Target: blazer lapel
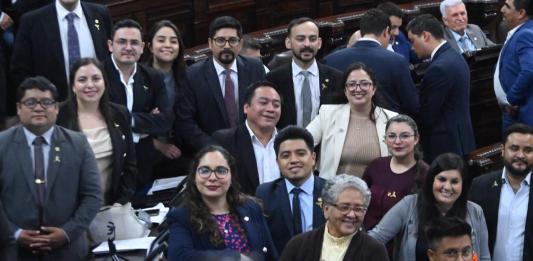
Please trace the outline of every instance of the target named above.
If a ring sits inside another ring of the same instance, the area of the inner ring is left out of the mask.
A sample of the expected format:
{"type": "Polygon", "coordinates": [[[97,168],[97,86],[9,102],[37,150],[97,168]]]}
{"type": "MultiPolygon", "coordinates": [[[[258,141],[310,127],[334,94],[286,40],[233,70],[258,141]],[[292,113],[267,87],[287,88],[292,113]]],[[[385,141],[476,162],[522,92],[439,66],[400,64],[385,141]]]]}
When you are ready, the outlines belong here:
{"type": "Polygon", "coordinates": [[[325,220],[323,211],[321,207],[321,206],[316,205],[321,202],[319,199],[321,195],[322,181],[318,176],[314,177],[313,200],[313,228],[317,228],[323,225],[323,221],[325,220]]]}
{"type": "MultiPolygon", "coordinates": [[[[103,21],[100,17],[96,17],[94,13],[90,9],[85,6],[85,3],[80,1],[86,20],[88,28],[89,28],[94,45],[96,55],[108,53],[108,50],[105,49],[105,45],[97,44],[100,43],[106,43],[108,39],[105,35],[105,30],[104,26],[103,21]]],[[[101,59],[106,57],[98,57],[101,59]]]]}
{"type": "Polygon", "coordinates": [[[292,215],[288,194],[285,184],[285,179],[280,179],[278,183],[277,181],[276,187],[277,186],[275,191],[277,200],[279,200],[282,214],[283,214],[283,218],[290,234],[290,235],[294,235],[294,231],[292,215]]]}
{"type": "Polygon", "coordinates": [[[228,127],[230,126],[225,105],[221,88],[218,76],[213,64],[214,61],[212,57],[204,62],[204,72],[205,72],[204,76],[209,88],[215,99],[220,112],[224,120],[228,127]]]}
{"type": "Polygon", "coordinates": [[[326,103],[327,94],[328,90],[331,79],[329,79],[329,75],[326,74],[325,69],[322,68],[325,67],[321,64],[317,62],[319,73],[319,78],[320,98],[320,104],[322,104],[326,103]]]}
{"type": "Polygon", "coordinates": [[[17,164],[19,164],[22,169],[22,174],[23,174],[33,196],[36,203],[38,199],[37,194],[35,188],[35,175],[33,165],[32,163],[31,150],[27,144],[27,140],[23,130],[23,126],[18,126],[15,135],[14,142],[18,144],[15,148],[15,152],[19,160],[17,164]]]}
{"type": "Polygon", "coordinates": [[[242,164],[244,164],[246,169],[248,170],[246,174],[242,173],[239,175],[248,175],[248,179],[250,180],[251,185],[256,187],[252,190],[255,192],[255,190],[259,184],[259,182],[256,159],[250,135],[245,125],[246,124],[240,124],[238,128],[237,139],[237,145],[236,149],[241,155],[240,159],[242,160],[242,164]]]}
{"type": "Polygon", "coordinates": [[[238,74],[237,72],[238,77],[239,107],[238,106],[239,114],[239,118],[240,122],[244,122],[244,113],[243,109],[246,90],[251,82],[249,70],[243,62],[241,58],[238,55],[236,59],[238,74]]]}
{"type": "Polygon", "coordinates": [[[136,65],[137,69],[134,76],[133,89],[133,99],[132,112],[149,112],[152,107],[150,105],[148,110],[145,110],[146,101],[148,97],[150,97],[150,91],[151,86],[146,85],[143,74],[140,69],[139,65],[136,65]]]}
{"type": "Polygon", "coordinates": [[[56,62],[62,66],[61,71],[65,70],[64,54],[62,48],[61,37],[59,29],[59,25],[57,17],[57,12],[54,5],[50,5],[46,8],[48,8],[48,16],[43,23],[43,32],[46,36],[47,40],[47,46],[52,46],[50,56],[56,59],[56,62]]]}
{"type": "Polygon", "coordinates": [[[383,157],[389,155],[389,152],[387,147],[385,143],[380,141],[382,140],[380,139],[384,139],[385,134],[386,124],[388,120],[388,116],[383,109],[377,107],[374,113],[376,121],[376,128],[380,147],[380,151],[381,157],[383,157]]]}
{"type": "Polygon", "coordinates": [[[277,86],[282,90],[281,92],[283,96],[283,107],[282,111],[287,115],[287,121],[292,123],[287,125],[297,124],[296,102],[295,104],[294,84],[292,76],[293,72],[292,71],[292,63],[288,63],[286,66],[286,73],[284,73],[281,82],[284,86],[277,86]]]}
{"type": "MultiPolygon", "coordinates": [[[[338,136],[334,140],[334,149],[335,147],[334,156],[334,162],[340,162],[340,158],[342,153],[343,148],[349,123],[350,117],[350,105],[345,103],[339,112],[338,116],[333,117],[332,125],[334,126],[333,135],[338,136]]],[[[338,164],[337,166],[331,166],[335,168],[338,168],[338,164]]]]}
{"type": "Polygon", "coordinates": [[[60,131],[58,127],[53,127],[55,128],[53,132],[50,147],[49,157],[48,164],[47,177],[45,202],[47,201],[49,194],[59,173],[59,169],[61,168],[64,150],[62,146],[65,139],[60,131]]]}

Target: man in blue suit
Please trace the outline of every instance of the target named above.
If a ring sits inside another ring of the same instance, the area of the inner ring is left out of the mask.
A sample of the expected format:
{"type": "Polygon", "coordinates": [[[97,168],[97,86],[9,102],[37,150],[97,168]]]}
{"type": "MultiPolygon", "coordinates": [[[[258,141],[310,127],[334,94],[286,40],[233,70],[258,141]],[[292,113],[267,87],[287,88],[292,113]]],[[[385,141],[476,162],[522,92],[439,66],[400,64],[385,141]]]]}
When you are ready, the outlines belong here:
{"type": "Polygon", "coordinates": [[[420,91],[420,99],[421,103],[419,117],[419,126],[424,150],[427,162],[431,162],[435,158],[442,153],[451,152],[461,155],[465,155],[475,149],[475,142],[470,114],[470,71],[465,59],[444,40],[443,28],[440,22],[432,15],[425,14],[417,17],[410,22],[407,27],[409,38],[416,54],[423,59],[430,58],[431,61],[422,81],[420,91]]]}
{"type": "Polygon", "coordinates": [[[381,4],[376,7],[388,15],[391,24],[391,28],[390,33],[391,33],[389,46],[388,44],[387,49],[399,54],[406,58],[411,64],[415,64],[421,62],[413,51],[412,51],[410,42],[403,32],[399,29],[402,25],[403,19],[403,12],[401,8],[397,5],[391,2],[386,2],[381,4]]]}
{"type": "Polygon", "coordinates": [[[256,196],[264,202],[264,210],[274,243],[278,252],[281,253],[289,240],[297,234],[309,231],[324,224],[325,220],[321,206],[320,194],[325,180],[313,175],[313,169],[316,161],[316,155],[313,150],[313,137],[307,130],[294,126],[289,126],[279,132],[274,143],[278,164],[282,177],[274,181],[262,184],[257,188],[256,196]]]}
{"type": "Polygon", "coordinates": [[[500,54],[499,62],[496,68],[494,78],[494,86],[496,95],[499,103],[503,111],[503,131],[512,124],[518,122],[533,125],[533,21],[530,19],[533,14],[533,4],[531,0],[507,0],[501,10],[504,22],[508,24],[511,29],[509,32],[505,43],[500,54]]]}
{"type": "Polygon", "coordinates": [[[377,76],[378,86],[378,92],[384,100],[379,105],[387,109],[397,112],[415,116],[419,108],[419,101],[415,86],[412,80],[407,60],[399,54],[389,51],[384,47],[388,46],[390,39],[390,32],[391,24],[388,15],[378,9],[370,9],[361,17],[360,26],[362,37],[352,47],[341,50],[331,54],[324,58],[325,64],[343,71],[350,65],[355,62],[362,62],[371,68],[377,76]]]}

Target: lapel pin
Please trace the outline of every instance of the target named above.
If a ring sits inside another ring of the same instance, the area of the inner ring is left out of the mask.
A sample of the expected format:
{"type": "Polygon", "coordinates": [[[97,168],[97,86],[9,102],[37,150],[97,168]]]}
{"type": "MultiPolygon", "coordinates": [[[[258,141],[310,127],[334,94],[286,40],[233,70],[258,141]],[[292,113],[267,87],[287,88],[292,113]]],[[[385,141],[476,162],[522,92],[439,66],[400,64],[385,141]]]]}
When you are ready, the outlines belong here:
{"type": "Polygon", "coordinates": [[[60,160],[59,156],[56,155],[54,159],[54,162],[58,162],[59,164],[60,160]]]}
{"type": "Polygon", "coordinates": [[[396,198],[397,197],[395,191],[391,192],[388,192],[387,196],[391,198],[396,198]]]}
{"type": "Polygon", "coordinates": [[[248,222],[249,221],[249,217],[247,216],[245,216],[244,219],[244,221],[248,222]]]}
{"type": "Polygon", "coordinates": [[[494,181],[494,183],[492,185],[493,188],[498,187],[498,185],[497,181],[494,181]]]}
{"type": "Polygon", "coordinates": [[[320,196],[317,200],[316,205],[321,208],[323,207],[323,201],[321,197],[320,196]]]}
{"type": "Polygon", "coordinates": [[[150,88],[145,85],[143,85],[144,90],[147,91],[148,91],[148,89],[150,88]]]}
{"type": "Polygon", "coordinates": [[[60,147],[57,147],[57,146],[53,149],[57,152],[61,151],[60,150],[60,147]]]}
{"type": "Polygon", "coordinates": [[[95,19],[94,23],[95,21],[95,24],[94,24],[98,31],[99,29],[100,31],[100,24],[98,19],[95,19]]]}
{"type": "Polygon", "coordinates": [[[268,250],[267,247],[263,247],[262,251],[265,253],[267,253],[268,250]]]}
{"type": "Polygon", "coordinates": [[[328,77],[327,79],[326,77],[325,82],[328,83],[329,81],[328,77]]]}
{"type": "Polygon", "coordinates": [[[115,122],[114,121],[114,126],[117,128],[121,126],[115,122]]]}

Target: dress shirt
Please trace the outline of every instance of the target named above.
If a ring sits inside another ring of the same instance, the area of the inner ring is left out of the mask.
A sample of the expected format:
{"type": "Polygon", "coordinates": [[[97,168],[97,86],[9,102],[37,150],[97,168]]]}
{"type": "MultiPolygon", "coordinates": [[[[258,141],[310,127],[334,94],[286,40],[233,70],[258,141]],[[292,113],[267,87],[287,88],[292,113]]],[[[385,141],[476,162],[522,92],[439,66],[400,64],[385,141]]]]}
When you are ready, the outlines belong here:
{"type": "Polygon", "coordinates": [[[514,28],[508,32],[506,39],[502,48],[500,52],[496,67],[494,74],[493,81],[494,88],[497,100],[500,105],[509,105],[505,91],[504,91],[499,78],[499,72],[501,56],[506,46],[506,43],[512,36],[523,24],[523,23],[514,28]]]}
{"type": "Polygon", "coordinates": [[[67,80],[69,79],[69,72],[70,64],[69,66],[68,43],[68,38],[67,34],[68,28],[68,22],[66,16],[71,12],[75,13],[77,17],[74,21],[74,26],[76,29],[78,35],[80,50],[80,58],[89,57],[96,58],[96,55],[93,42],[92,36],[88,26],[87,21],[80,3],[78,3],[76,7],[72,12],[66,9],[56,0],[55,5],[56,9],[62,48],[67,80]]]}
{"type": "MultiPolygon", "coordinates": [[[[302,86],[305,78],[300,72],[304,70],[298,66],[293,59],[292,64],[292,75],[294,90],[296,110],[297,112],[297,125],[303,127],[307,126],[302,126],[303,122],[303,109],[301,101],[302,86]]],[[[312,108],[311,117],[311,122],[317,114],[320,106],[320,90],[319,75],[318,66],[316,60],[314,60],[313,63],[307,70],[309,73],[308,77],[311,91],[312,108]]]]}
{"type": "Polygon", "coordinates": [[[499,205],[497,229],[493,255],[493,260],[498,261],[521,261],[523,253],[525,229],[528,207],[530,189],[531,175],[531,171],[521,183],[519,189],[515,192],[509,183],[506,174],[505,167],[502,174],[502,185],[499,205]]]}
{"type": "MultiPolygon", "coordinates": [[[[42,146],[43,150],[44,168],[44,172],[45,180],[46,181],[47,177],[47,173],[49,160],[49,155],[51,144],[51,140],[54,129],[54,127],[53,127],[48,130],[42,135],[41,135],[45,140],[46,141],[42,146]]],[[[34,148],[33,142],[37,136],[33,133],[24,127],[23,126],[24,133],[26,137],[27,142],[30,149],[30,154],[32,161],[32,166],[35,170],[34,148]]],[[[46,182],[45,182],[45,186],[46,186],[46,182]]]]}
{"type": "MultiPolygon", "coordinates": [[[[314,206],[313,208],[314,176],[312,172],[310,176],[299,188],[303,190],[299,194],[302,223],[302,233],[309,231],[313,229],[313,212],[314,206]]],[[[286,188],[288,192],[288,195],[291,209],[292,211],[292,201],[293,195],[291,192],[295,186],[289,181],[285,179],[286,188]]]]}
{"type": "MultiPolygon", "coordinates": [[[[234,93],[235,101],[237,106],[237,110],[239,110],[239,96],[238,75],[238,71],[235,59],[230,68],[231,72],[230,76],[233,82],[234,86],[234,93]]],[[[214,66],[217,73],[219,82],[221,87],[222,95],[224,98],[225,94],[225,76],[224,71],[227,69],[222,66],[214,59],[213,60],[214,66]]]]}
{"type": "Polygon", "coordinates": [[[451,31],[454,38],[462,52],[471,51],[475,51],[476,49],[476,48],[473,41],[470,38],[466,32],[465,32],[463,36],[452,30],[449,31],[451,31]],[[463,50],[462,47],[460,40],[464,35],[465,39],[465,43],[467,48],[467,50],[463,50]]]}
{"type": "Polygon", "coordinates": [[[263,145],[256,136],[250,127],[246,119],[245,124],[247,129],[250,135],[254,151],[258,173],[259,182],[260,184],[272,181],[280,177],[280,173],[279,168],[277,164],[276,158],[276,154],[274,148],[274,141],[277,134],[277,130],[275,128],[270,139],[266,145],[263,145]]]}
{"type": "Polygon", "coordinates": [[[359,230],[347,236],[337,238],[330,234],[328,228],[328,224],[326,223],[324,231],[324,234],[322,246],[321,256],[320,260],[337,261],[342,261],[344,258],[348,248],[354,236],[359,230]]]}
{"type": "Polygon", "coordinates": [[[445,40],[441,42],[432,52],[430,58],[430,60],[434,60],[433,59],[436,53],[446,42],[445,40]]]}

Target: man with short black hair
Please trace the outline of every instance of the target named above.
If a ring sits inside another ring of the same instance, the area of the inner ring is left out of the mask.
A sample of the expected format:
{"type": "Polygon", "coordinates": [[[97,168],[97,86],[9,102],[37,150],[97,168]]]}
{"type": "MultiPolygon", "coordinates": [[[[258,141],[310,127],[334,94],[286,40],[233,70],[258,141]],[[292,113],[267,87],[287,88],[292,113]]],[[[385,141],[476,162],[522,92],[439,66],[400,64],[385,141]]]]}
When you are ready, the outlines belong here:
{"type": "Polygon", "coordinates": [[[473,251],[471,233],[472,229],[470,225],[462,219],[454,217],[448,217],[444,216],[432,221],[426,229],[425,233],[428,246],[427,255],[430,261],[462,260],[467,261],[472,261],[474,255],[473,251]]]}
{"type": "Polygon", "coordinates": [[[421,60],[429,58],[431,62],[424,75],[420,89],[420,110],[418,120],[423,148],[426,162],[430,162],[442,153],[451,152],[461,155],[465,155],[475,149],[475,139],[470,114],[470,70],[464,58],[449,46],[443,38],[443,29],[441,24],[433,15],[425,14],[415,18],[407,25],[408,35],[415,52],[421,60]]]}
{"type": "Polygon", "coordinates": [[[470,199],[481,206],[486,219],[489,237],[489,249],[494,260],[516,261],[533,259],[533,193],[531,193],[531,178],[533,166],[533,127],[523,124],[513,124],[505,132],[502,148],[503,169],[479,176],[473,180],[470,192],[470,199]]]}
{"type": "Polygon", "coordinates": [[[410,42],[403,32],[399,29],[402,25],[403,15],[403,11],[399,6],[394,3],[390,2],[385,2],[378,5],[377,8],[381,10],[389,16],[391,26],[390,33],[390,43],[387,47],[388,50],[393,51],[403,56],[412,64],[418,63],[420,60],[416,56],[416,54],[412,51],[410,42]]]}

